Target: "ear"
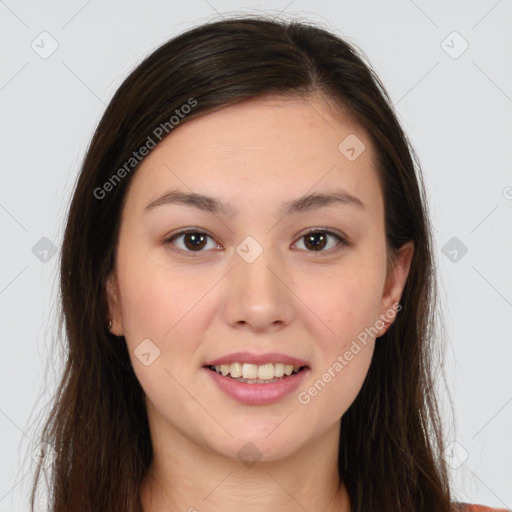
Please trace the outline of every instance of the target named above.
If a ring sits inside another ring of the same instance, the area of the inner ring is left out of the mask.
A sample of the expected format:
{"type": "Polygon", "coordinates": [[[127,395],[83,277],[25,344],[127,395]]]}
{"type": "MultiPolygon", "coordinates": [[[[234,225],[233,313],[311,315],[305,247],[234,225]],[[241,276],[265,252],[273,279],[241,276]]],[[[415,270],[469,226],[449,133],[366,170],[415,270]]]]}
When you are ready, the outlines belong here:
{"type": "Polygon", "coordinates": [[[408,241],[401,246],[398,250],[391,268],[389,271],[383,293],[381,305],[380,318],[390,323],[382,329],[378,336],[382,336],[386,331],[394,320],[397,312],[397,306],[399,302],[408,277],[414,251],[414,245],[413,241],[408,241]]]}
{"type": "Polygon", "coordinates": [[[108,306],[108,317],[106,320],[107,328],[110,319],[112,321],[112,325],[109,330],[113,334],[117,336],[123,336],[124,333],[122,319],[119,292],[119,288],[117,282],[117,278],[113,270],[108,276],[106,282],[106,290],[108,306]]]}

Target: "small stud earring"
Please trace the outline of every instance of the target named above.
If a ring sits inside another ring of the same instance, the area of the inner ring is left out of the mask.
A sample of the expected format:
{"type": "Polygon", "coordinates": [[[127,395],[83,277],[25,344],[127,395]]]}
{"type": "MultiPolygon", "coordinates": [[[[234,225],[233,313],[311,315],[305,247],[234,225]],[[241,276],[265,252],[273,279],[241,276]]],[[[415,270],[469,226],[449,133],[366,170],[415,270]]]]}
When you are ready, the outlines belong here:
{"type": "Polygon", "coordinates": [[[385,329],[384,333],[387,332],[390,326],[393,322],[391,321],[385,321],[385,329]]]}
{"type": "Polygon", "coordinates": [[[112,327],[112,321],[110,318],[108,324],[108,329],[110,330],[112,327]]]}

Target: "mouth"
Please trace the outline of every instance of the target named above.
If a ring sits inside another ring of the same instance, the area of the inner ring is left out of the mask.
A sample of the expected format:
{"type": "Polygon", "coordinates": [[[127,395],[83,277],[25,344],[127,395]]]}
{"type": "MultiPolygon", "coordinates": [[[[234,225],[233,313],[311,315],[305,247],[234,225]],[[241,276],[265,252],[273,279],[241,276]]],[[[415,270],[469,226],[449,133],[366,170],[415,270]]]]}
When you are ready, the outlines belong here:
{"type": "Polygon", "coordinates": [[[308,369],[308,365],[297,365],[278,363],[269,363],[260,365],[248,363],[234,362],[230,364],[212,365],[206,365],[203,367],[222,376],[238,382],[250,384],[269,384],[282,381],[308,369]]]}
{"type": "Polygon", "coordinates": [[[275,352],[257,353],[250,351],[240,351],[227,354],[217,359],[205,361],[202,370],[224,395],[242,404],[254,406],[276,404],[290,395],[307,379],[311,371],[308,361],[287,354],[275,352]]]}
{"type": "MultiPolygon", "coordinates": [[[[290,395],[304,382],[311,370],[307,365],[298,365],[279,363],[271,363],[257,364],[236,362],[230,363],[224,358],[224,364],[205,364],[202,369],[205,373],[222,393],[229,398],[245,405],[256,406],[276,404],[290,395]]],[[[291,359],[286,359],[289,363],[291,359]]]]}

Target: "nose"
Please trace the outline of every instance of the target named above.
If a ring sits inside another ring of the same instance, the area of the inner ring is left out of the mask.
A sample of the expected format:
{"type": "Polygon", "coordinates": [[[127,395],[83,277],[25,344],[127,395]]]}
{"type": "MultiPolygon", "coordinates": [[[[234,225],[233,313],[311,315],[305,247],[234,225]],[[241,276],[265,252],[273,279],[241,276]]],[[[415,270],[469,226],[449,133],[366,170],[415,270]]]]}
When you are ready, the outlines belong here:
{"type": "Polygon", "coordinates": [[[293,312],[293,295],[289,284],[291,280],[284,267],[273,254],[270,250],[264,250],[256,260],[250,263],[241,258],[237,253],[233,254],[233,267],[224,280],[224,313],[227,323],[236,328],[245,328],[255,332],[279,330],[290,323],[293,312]]]}

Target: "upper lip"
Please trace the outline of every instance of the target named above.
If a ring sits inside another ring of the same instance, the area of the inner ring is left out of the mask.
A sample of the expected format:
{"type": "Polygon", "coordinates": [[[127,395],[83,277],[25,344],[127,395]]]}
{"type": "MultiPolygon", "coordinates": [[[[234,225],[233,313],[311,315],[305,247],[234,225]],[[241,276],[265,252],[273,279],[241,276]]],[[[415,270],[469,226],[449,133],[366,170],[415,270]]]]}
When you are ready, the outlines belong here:
{"type": "Polygon", "coordinates": [[[204,366],[213,366],[225,364],[231,364],[236,362],[260,365],[271,363],[279,363],[292,365],[297,367],[308,366],[307,362],[298,358],[293,357],[282,353],[272,352],[258,354],[245,351],[235,352],[210,361],[206,362],[204,366]]]}

